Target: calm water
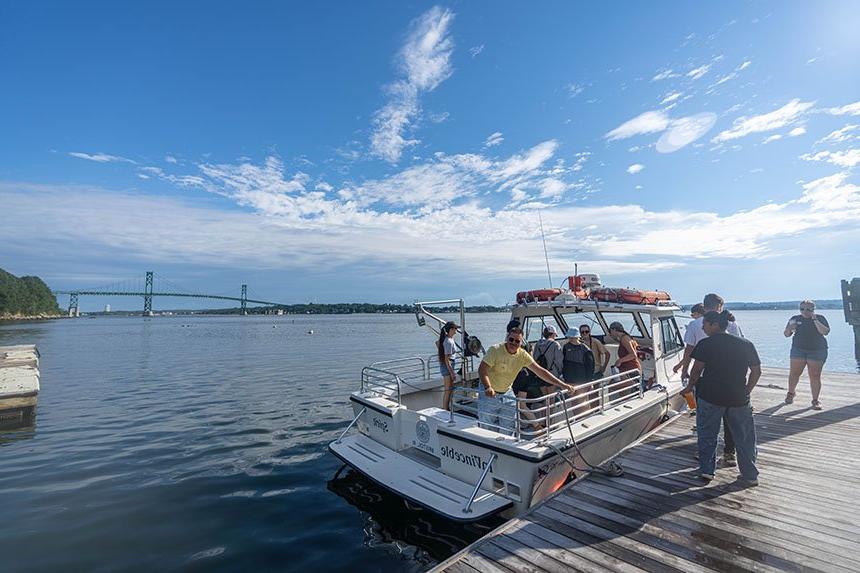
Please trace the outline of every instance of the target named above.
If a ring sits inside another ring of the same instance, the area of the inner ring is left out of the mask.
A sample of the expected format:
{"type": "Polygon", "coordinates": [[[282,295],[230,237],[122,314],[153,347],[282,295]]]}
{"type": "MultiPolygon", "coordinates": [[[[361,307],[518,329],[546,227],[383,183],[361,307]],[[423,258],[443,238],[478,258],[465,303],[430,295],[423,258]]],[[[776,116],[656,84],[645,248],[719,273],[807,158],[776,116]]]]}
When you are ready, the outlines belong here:
{"type": "MultiPolygon", "coordinates": [[[[226,570],[414,571],[424,569],[485,533],[494,523],[465,527],[449,525],[424,511],[407,508],[404,503],[348,471],[338,472],[341,464],[325,450],[352,416],[346,397],[356,387],[360,368],[378,359],[432,353],[433,339],[407,315],[365,315],[361,316],[100,318],[0,325],[0,346],[35,342],[41,351],[42,386],[35,427],[0,432],[0,570],[7,571],[83,570],[113,571],[226,570]]],[[[746,335],[756,343],[765,365],[786,366],[789,342],[781,333],[789,311],[736,312],[746,335]]],[[[839,311],[823,311],[833,327],[827,370],[855,371],[852,334],[839,311]]],[[[489,344],[499,339],[508,315],[484,314],[467,318],[468,329],[489,344]]]]}

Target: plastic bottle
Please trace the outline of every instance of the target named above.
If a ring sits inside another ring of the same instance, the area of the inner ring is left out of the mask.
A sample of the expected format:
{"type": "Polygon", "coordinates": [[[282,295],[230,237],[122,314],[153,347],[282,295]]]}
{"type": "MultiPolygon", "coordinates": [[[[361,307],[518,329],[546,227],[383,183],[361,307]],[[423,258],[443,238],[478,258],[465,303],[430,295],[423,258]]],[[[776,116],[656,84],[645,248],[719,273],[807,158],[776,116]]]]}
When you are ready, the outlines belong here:
{"type": "MultiPolygon", "coordinates": [[[[688,406],[689,411],[692,412],[696,410],[696,400],[693,392],[688,392],[683,394],[688,406]]],[[[685,388],[689,385],[689,378],[683,378],[682,380],[684,384],[685,388]]]]}

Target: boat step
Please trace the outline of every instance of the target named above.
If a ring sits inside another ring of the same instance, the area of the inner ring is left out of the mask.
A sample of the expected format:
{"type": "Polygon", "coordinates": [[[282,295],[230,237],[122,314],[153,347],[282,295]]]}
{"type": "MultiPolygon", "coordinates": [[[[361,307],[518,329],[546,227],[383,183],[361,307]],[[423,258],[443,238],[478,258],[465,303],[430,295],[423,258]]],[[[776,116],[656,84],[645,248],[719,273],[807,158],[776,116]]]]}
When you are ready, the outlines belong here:
{"type": "Polygon", "coordinates": [[[340,459],[373,481],[409,500],[450,519],[463,522],[476,521],[504,510],[511,506],[512,502],[504,497],[482,489],[478,493],[468,514],[464,511],[475,485],[463,482],[419,463],[384,446],[361,434],[356,434],[330,444],[329,449],[340,459]]]}

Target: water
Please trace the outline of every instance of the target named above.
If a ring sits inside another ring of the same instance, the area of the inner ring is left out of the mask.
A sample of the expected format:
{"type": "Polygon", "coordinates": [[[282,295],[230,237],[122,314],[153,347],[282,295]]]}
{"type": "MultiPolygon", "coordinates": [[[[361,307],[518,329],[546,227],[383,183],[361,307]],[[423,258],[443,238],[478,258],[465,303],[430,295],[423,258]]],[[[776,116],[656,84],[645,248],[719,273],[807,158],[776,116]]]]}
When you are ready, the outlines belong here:
{"type": "MultiPolygon", "coordinates": [[[[97,318],[0,325],[0,346],[35,342],[41,351],[42,387],[35,426],[0,433],[0,569],[4,571],[87,570],[109,571],[234,570],[416,571],[425,569],[487,532],[496,522],[460,527],[413,508],[347,470],[325,449],[352,418],[347,396],[356,386],[361,367],[381,358],[432,353],[433,341],[408,314],[346,316],[97,318]]],[[[780,332],[791,313],[776,311],[737,312],[738,321],[758,347],[765,365],[786,366],[789,343],[780,332]]],[[[855,371],[852,334],[838,311],[823,311],[833,327],[827,370],[855,371]]],[[[468,329],[488,344],[499,340],[508,317],[502,313],[468,316],[468,329]]]]}

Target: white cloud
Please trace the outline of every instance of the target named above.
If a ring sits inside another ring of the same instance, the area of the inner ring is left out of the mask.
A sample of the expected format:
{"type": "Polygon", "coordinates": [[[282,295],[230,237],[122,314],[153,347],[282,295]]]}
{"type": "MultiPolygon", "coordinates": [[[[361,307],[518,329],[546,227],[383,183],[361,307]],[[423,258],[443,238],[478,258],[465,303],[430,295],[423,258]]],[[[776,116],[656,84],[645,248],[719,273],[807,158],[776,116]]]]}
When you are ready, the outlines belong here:
{"type": "Polygon", "coordinates": [[[851,115],[853,116],[860,115],[860,101],[854,103],[839,107],[829,108],[828,112],[833,115],[851,115]]]}
{"type": "Polygon", "coordinates": [[[573,83],[569,83],[567,86],[567,90],[569,97],[574,97],[578,95],[584,91],[584,86],[573,83]]]}
{"type": "Polygon", "coordinates": [[[712,87],[714,87],[720,85],[729,81],[737,77],[736,73],[732,72],[719,78],[713,85],[712,87]]]}
{"type": "Polygon", "coordinates": [[[775,134],[765,138],[762,142],[762,144],[767,144],[776,141],[780,140],[784,137],[780,134],[775,134]]]}
{"type": "Polygon", "coordinates": [[[668,104],[674,102],[680,98],[683,94],[680,92],[671,92],[663,97],[662,101],[659,103],[662,105],[668,104]]]}
{"type": "Polygon", "coordinates": [[[746,61],[745,61],[736,68],[736,71],[741,71],[745,69],[751,65],[753,63],[752,62],[748,60],[746,61]]]}
{"type": "Polygon", "coordinates": [[[689,71],[686,75],[692,79],[697,80],[706,75],[710,68],[710,64],[706,64],[689,71]]]}
{"type": "Polygon", "coordinates": [[[815,145],[824,144],[831,144],[840,143],[851,140],[858,139],[858,135],[854,135],[853,132],[857,131],[860,127],[860,125],[853,124],[849,124],[841,128],[832,132],[823,138],[817,141],[815,145]]]}
{"type": "Polygon", "coordinates": [[[492,147],[501,144],[504,140],[503,134],[500,132],[495,132],[488,136],[484,143],[484,147],[492,147]]]}
{"type": "Polygon", "coordinates": [[[741,117],[735,120],[731,129],[721,132],[711,140],[715,143],[720,143],[743,137],[752,133],[764,132],[781,128],[794,122],[813,106],[815,102],[802,102],[798,99],[793,99],[782,107],[770,113],[749,117],[741,117]]]}
{"type": "Polygon", "coordinates": [[[666,69],[660,71],[653,77],[651,81],[659,81],[667,79],[674,78],[679,76],[680,74],[674,73],[672,69],[666,69]]]}
{"type": "Polygon", "coordinates": [[[448,120],[450,116],[450,112],[439,112],[437,113],[429,113],[429,117],[432,123],[442,123],[448,120]]]}
{"type": "Polygon", "coordinates": [[[484,44],[479,44],[481,45],[474,46],[469,49],[470,54],[472,58],[474,58],[478,56],[484,49],[484,44]]]}
{"type": "Polygon", "coordinates": [[[800,156],[800,158],[809,161],[823,161],[845,168],[853,168],[860,163],[860,149],[852,149],[844,151],[823,151],[813,154],[808,153],[800,156]]]}
{"type": "Polygon", "coordinates": [[[176,164],[179,162],[178,161],[175,157],[170,155],[166,155],[164,159],[168,163],[172,164],[176,164]]]}
{"type": "MultiPolygon", "coordinates": [[[[87,187],[55,187],[0,183],[0,197],[8,222],[0,227],[0,244],[36,243],[55,246],[62,257],[84,250],[94,256],[132,261],[169,261],[179,264],[205,264],[228,268],[281,269],[316,269],[354,262],[403,279],[405,271],[426,272],[426,243],[431,236],[438,253],[453,253],[444,264],[483,279],[509,275],[511,267],[538,274],[544,265],[536,213],[533,221],[525,206],[493,210],[469,198],[453,209],[441,202],[430,208],[406,212],[362,209],[350,200],[326,200],[320,193],[299,191],[303,185],[291,183],[296,177],[271,178],[275,163],[269,162],[256,170],[239,165],[216,168],[220,193],[241,202],[255,195],[240,174],[283,190],[264,194],[304,201],[299,213],[280,212],[261,202],[257,212],[219,209],[186,193],[176,197],[152,196],[87,187]],[[473,248],[461,249],[464,236],[473,248]],[[458,233],[443,233],[453,227],[458,233]]],[[[686,266],[693,259],[727,258],[732,260],[767,257],[779,253],[774,242],[782,239],[856,228],[860,222],[860,187],[848,181],[848,173],[839,173],[803,184],[798,198],[725,215],[673,209],[652,212],[638,205],[575,206],[557,205],[542,212],[552,267],[567,267],[575,244],[577,260],[604,273],[650,271],[686,266]],[[697,241],[689,241],[690,228],[696,228],[697,241]]],[[[553,177],[542,177],[534,182],[546,194],[560,193],[566,182],[552,182],[553,177]]],[[[528,193],[514,188],[513,199],[528,200],[528,193]]],[[[544,204],[532,199],[529,208],[544,204]]],[[[459,158],[459,164],[477,160],[459,158]]]]}
{"type": "Polygon", "coordinates": [[[607,133],[604,137],[610,141],[629,138],[636,135],[660,132],[664,130],[669,126],[670,120],[668,116],[662,111],[647,111],[632,119],[625,122],[619,126],[607,133]]]}
{"type": "Polygon", "coordinates": [[[136,163],[135,161],[123,157],[100,153],[91,154],[80,152],[69,152],[68,155],[77,158],[100,163],[120,162],[127,163],[136,163]]]}
{"type": "Polygon", "coordinates": [[[399,55],[399,66],[404,77],[387,86],[388,103],[374,114],[374,131],[371,137],[371,153],[393,164],[399,160],[404,148],[416,144],[418,140],[406,138],[405,134],[411,127],[420,110],[419,96],[423,93],[432,91],[453,73],[450,61],[453,50],[453,42],[447,33],[454,14],[435,6],[414,22],[411,31],[399,55]]]}
{"type": "Polygon", "coordinates": [[[555,178],[547,178],[538,182],[538,187],[540,190],[540,197],[543,198],[556,199],[562,197],[569,186],[565,182],[555,178]]]}
{"type": "Polygon", "coordinates": [[[640,172],[644,169],[644,165],[640,164],[636,163],[638,164],[633,164],[628,167],[626,171],[630,174],[636,174],[640,172]]]}
{"type": "Polygon", "coordinates": [[[663,153],[670,153],[676,151],[697,140],[703,136],[712,128],[716,121],[716,116],[714,113],[706,112],[691,116],[683,117],[671,122],[666,132],[662,134],[657,142],[656,147],[657,151],[663,153]]]}
{"type": "Polygon", "coordinates": [[[806,129],[801,126],[799,127],[794,128],[787,134],[791,137],[795,137],[806,134],[806,129]]]}

